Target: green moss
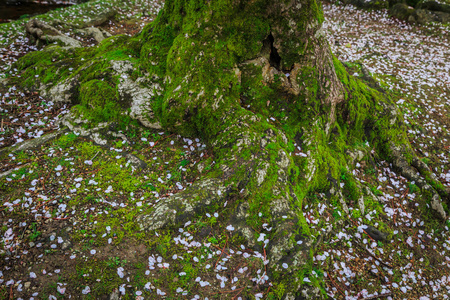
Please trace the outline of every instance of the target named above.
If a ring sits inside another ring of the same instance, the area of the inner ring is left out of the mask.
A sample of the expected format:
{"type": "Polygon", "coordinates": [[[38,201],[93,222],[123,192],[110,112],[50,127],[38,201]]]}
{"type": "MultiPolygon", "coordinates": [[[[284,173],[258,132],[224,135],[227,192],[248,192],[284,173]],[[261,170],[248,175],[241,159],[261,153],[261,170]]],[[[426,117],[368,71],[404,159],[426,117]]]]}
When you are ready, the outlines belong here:
{"type": "Polygon", "coordinates": [[[63,135],[55,141],[54,142],[55,145],[64,148],[66,148],[72,145],[77,138],[77,137],[78,136],[73,133],[69,133],[65,135],[63,135]]]}
{"type": "Polygon", "coordinates": [[[121,108],[117,100],[117,93],[116,88],[104,81],[95,79],[82,84],[80,88],[80,98],[81,102],[78,108],[79,112],[83,112],[83,115],[90,121],[96,123],[114,120],[117,120],[121,113],[121,108]]]}

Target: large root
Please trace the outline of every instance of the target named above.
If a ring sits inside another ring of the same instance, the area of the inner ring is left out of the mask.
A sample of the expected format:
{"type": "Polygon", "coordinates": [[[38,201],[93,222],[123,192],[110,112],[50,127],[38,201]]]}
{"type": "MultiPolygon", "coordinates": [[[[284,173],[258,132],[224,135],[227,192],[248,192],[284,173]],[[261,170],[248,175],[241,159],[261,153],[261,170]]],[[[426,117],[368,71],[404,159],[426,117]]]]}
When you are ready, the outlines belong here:
{"type": "MultiPolygon", "coordinates": [[[[105,62],[105,51],[122,52],[128,48],[114,48],[115,39],[108,40],[112,48],[97,54],[91,52],[93,59],[78,68],[71,77],[59,80],[60,89],[68,92],[75,87],[84,109],[93,111],[106,102],[101,96],[96,102],[92,98],[98,94],[96,87],[103,87],[117,103],[127,98],[128,115],[139,120],[148,127],[163,128],[187,136],[202,136],[212,149],[217,163],[209,175],[178,194],[164,199],[136,219],[141,230],[152,230],[179,225],[224,206],[227,202],[234,209],[226,221],[234,228],[233,233],[243,238],[249,246],[264,250],[267,254],[268,271],[277,283],[286,286],[282,298],[293,299],[301,294],[304,286],[302,274],[309,268],[315,243],[302,211],[302,202],[308,192],[327,192],[338,198],[345,214],[352,213],[339,188],[340,172],[349,170],[347,149],[368,139],[381,152],[383,143],[395,142],[395,146],[405,142],[405,136],[395,136],[401,131],[395,107],[389,106],[389,97],[370,88],[348,74],[339,62],[334,60],[320,31],[320,24],[312,20],[304,27],[309,32],[298,31],[299,37],[285,37],[285,39],[303,41],[290,50],[287,42],[281,45],[275,33],[269,32],[277,26],[261,26],[260,39],[244,45],[240,43],[249,39],[248,28],[241,30],[223,30],[213,24],[227,18],[204,23],[200,35],[195,24],[191,32],[177,31],[178,20],[168,25],[161,16],[162,23],[143,31],[141,37],[144,41],[134,42],[131,52],[140,63],[136,66],[122,58],[105,62]],[[137,69],[145,74],[146,80],[131,79],[137,69]],[[291,154],[299,149],[305,152],[301,157],[291,154]],[[220,41],[235,41],[223,45],[220,41]]],[[[427,180],[422,180],[397,148],[392,146],[390,153],[394,164],[408,179],[416,181],[423,191],[430,191],[433,207],[443,219],[447,217],[438,194],[427,180]]],[[[302,5],[288,7],[274,6],[274,20],[286,13],[294,24],[302,5]]],[[[29,28],[38,38],[45,37],[42,24],[37,23],[29,28]]],[[[411,162],[422,173],[428,170],[414,157],[411,162]]],[[[364,197],[357,200],[359,207],[364,212],[364,197]]],[[[279,23],[278,34],[283,32],[286,23],[279,23]]],[[[125,45],[131,40],[121,40],[121,44],[125,45]]],[[[254,10],[249,3],[248,14],[254,10]]],[[[72,60],[82,62],[76,55],[72,60]]],[[[247,20],[248,15],[243,13],[242,18],[247,20]]],[[[174,15],[179,16],[178,7],[174,15]]]]}
{"type": "MultiPolygon", "coordinates": [[[[404,177],[413,182],[422,189],[422,191],[429,199],[432,208],[442,220],[447,220],[447,215],[442,204],[442,200],[441,196],[448,199],[449,194],[448,190],[437,190],[428,182],[439,182],[437,178],[433,174],[426,164],[421,161],[418,157],[414,155],[410,164],[406,159],[404,153],[406,150],[401,149],[401,147],[397,147],[392,144],[391,148],[393,160],[392,163],[400,172],[404,177]],[[422,177],[429,177],[428,181],[422,177]]],[[[411,156],[412,151],[408,152],[411,156]]]]}
{"type": "Polygon", "coordinates": [[[66,47],[81,47],[82,43],[74,39],[63,34],[55,28],[41,21],[36,19],[31,19],[25,26],[27,35],[36,43],[41,43],[45,44],[52,43],[59,43],[66,47]]]}
{"type": "Polygon", "coordinates": [[[104,39],[112,36],[111,34],[104,30],[96,28],[97,27],[88,27],[84,29],[80,29],[79,31],[85,33],[86,35],[91,37],[95,39],[97,43],[99,43],[103,41],[104,39]]]}
{"type": "Polygon", "coordinates": [[[282,274],[282,280],[290,280],[290,288],[286,296],[288,300],[302,289],[303,282],[293,274],[307,266],[314,241],[309,235],[305,234],[309,229],[302,227],[301,199],[297,197],[291,181],[296,181],[292,175],[293,161],[285,148],[288,140],[282,131],[268,128],[262,138],[253,128],[259,125],[267,126],[264,121],[251,113],[240,109],[241,116],[237,119],[234,111],[221,121],[225,123],[230,120],[238,120],[222,132],[212,143],[217,152],[223,153],[216,169],[222,176],[204,179],[177,194],[162,200],[153,208],[141,215],[137,220],[141,230],[153,230],[166,227],[173,227],[195,219],[199,216],[225,205],[234,205],[233,211],[227,221],[233,228],[232,233],[244,239],[248,247],[255,248],[267,254],[266,261],[269,267],[269,273],[282,274]],[[240,154],[248,151],[252,154],[247,160],[243,160],[240,154]],[[235,153],[227,150],[231,148],[235,148],[235,153]],[[264,219],[266,224],[258,224],[264,219]]]}

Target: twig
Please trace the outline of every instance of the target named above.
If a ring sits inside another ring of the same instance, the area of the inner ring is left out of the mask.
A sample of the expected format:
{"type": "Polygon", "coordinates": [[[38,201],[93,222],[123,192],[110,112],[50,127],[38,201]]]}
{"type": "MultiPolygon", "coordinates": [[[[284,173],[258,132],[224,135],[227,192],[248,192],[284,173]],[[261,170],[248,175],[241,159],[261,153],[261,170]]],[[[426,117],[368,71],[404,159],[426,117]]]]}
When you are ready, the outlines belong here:
{"type": "Polygon", "coordinates": [[[242,266],[243,267],[247,266],[248,264],[249,263],[245,263],[243,266],[240,264],[235,268],[230,271],[234,272],[239,268],[242,266]]]}
{"type": "MultiPolygon", "coordinates": [[[[365,234],[370,238],[372,242],[376,242],[375,241],[364,229],[362,229],[365,234]]],[[[350,219],[357,228],[358,226],[358,225],[351,217],[350,219]]]]}
{"type": "Polygon", "coordinates": [[[91,160],[91,161],[95,159],[95,158],[100,152],[101,151],[97,151],[97,152],[91,160]]]}
{"type": "Polygon", "coordinates": [[[218,292],[219,294],[230,293],[236,292],[236,291],[244,289],[246,287],[243,287],[238,289],[232,290],[222,291],[218,292]]]}
{"type": "Polygon", "coordinates": [[[401,202],[402,198],[403,200],[404,198],[409,192],[409,188],[407,188],[405,192],[400,198],[398,202],[405,213],[406,213],[407,210],[404,208],[401,202]]]}
{"type": "Polygon", "coordinates": [[[266,263],[267,259],[266,254],[265,247],[263,248],[264,254],[264,262],[265,274],[267,274],[267,264],[266,263]]]}
{"type": "Polygon", "coordinates": [[[44,201],[43,201],[35,207],[36,210],[42,206],[43,205],[55,199],[56,198],[51,198],[51,199],[44,201]]]}
{"type": "Polygon", "coordinates": [[[393,198],[391,198],[392,208],[394,212],[393,219],[395,225],[396,223],[396,210],[394,204],[393,198]]]}
{"type": "Polygon", "coordinates": [[[232,298],[232,300],[236,299],[238,295],[242,292],[244,288],[240,288],[242,289],[232,298]]]}
{"type": "Polygon", "coordinates": [[[225,250],[225,248],[228,242],[228,237],[226,234],[226,242],[222,250],[221,254],[220,254],[218,259],[215,265],[215,269],[216,268],[218,263],[219,263],[219,261],[221,258],[225,250]]]}
{"type": "Polygon", "coordinates": [[[24,230],[23,231],[20,239],[23,239],[24,234],[26,230],[28,227],[29,226],[25,226],[24,230]]]}
{"type": "Polygon", "coordinates": [[[49,172],[45,179],[42,181],[42,187],[43,191],[45,188],[45,184],[48,178],[50,177],[51,173],[52,172],[49,172]]]}
{"type": "Polygon", "coordinates": [[[332,278],[330,273],[328,273],[328,277],[333,285],[333,287],[334,285],[337,289],[341,294],[341,295],[345,297],[345,295],[343,291],[335,282],[332,278]]]}
{"type": "Polygon", "coordinates": [[[356,243],[355,244],[359,247],[367,252],[371,256],[381,263],[382,264],[391,269],[393,269],[393,267],[387,263],[383,261],[379,258],[377,257],[360,244],[361,243],[356,240],[355,241],[356,243]]]}

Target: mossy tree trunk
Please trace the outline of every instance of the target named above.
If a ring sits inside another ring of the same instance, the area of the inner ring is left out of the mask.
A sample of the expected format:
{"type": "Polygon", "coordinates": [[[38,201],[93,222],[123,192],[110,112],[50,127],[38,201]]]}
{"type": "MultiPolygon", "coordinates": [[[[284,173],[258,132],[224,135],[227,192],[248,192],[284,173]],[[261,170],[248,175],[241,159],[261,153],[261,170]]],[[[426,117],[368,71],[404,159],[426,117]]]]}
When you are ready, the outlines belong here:
{"type": "MultiPolygon", "coordinates": [[[[249,244],[254,244],[264,223],[274,226],[267,245],[270,270],[273,277],[287,286],[286,299],[299,295],[302,285],[302,273],[307,267],[313,246],[302,212],[302,200],[310,191],[323,191],[340,201],[344,210],[348,210],[339,185],[340,177],[350,169],[348,151],[355,143],[367,141],[383,155],[405,161],[404,156],[412,153],[395,107],[387,97],[350,77],[340,63],[332,56],[322,31],[323,16],[320,5],[315,0],[259,1],[232,0],[212,1],[192,1],[172,0],[167,2],[161,15],[143,34],[144,42],[140,55],[147,72],[160,78],[164,91],[153,106],[164,128],[187,135],[199,135],[208,140],[216,156],[216,169],[210,176],[221,182],[203,181],[189,190],[160,204],[158,208],[140,219],[142,228],[156,228],[172,222],[179,223],[187,220],[228,198],[238,199],[231,221],[237,233],[243,236],[249,244]],[[306,157],[291,155],[297,149],[307,153],[306,157]],[[402,149],[395,152],[396,145],[402,145],[402,149]],[[222,189],[226,190],[224,194],[216,192],[222,189]],[[281,267],[286,262],[289,269],[281,267]]],[[[363,203],[365,196],[360,188],[356,187],[350,196],[363,203]]],[[[446,217],[442,207],[438,207],[441,216],[446,217]]],[[[412,172],[407,166],[404,173],[412,172]]],[[[440,198],[435,204],[440,206],[440,198]]]]}
{"type": "Polygon", "coordinates": [[[70,101],[82,104],[85,114],[99,106],[112,108],[107,112],[129,107],[129,114],[148,126],[159,127],[187,136],[201,136],[214,150],[216,164],[212,172],[189,188],[161,202],[137,220],[144,231],[179,224],[218,207],[230,199],[235,210],[229,221],[248,245],[266,248],[271,276],[277,282],[286,286],[283,298],[293,299],[306,291],[302,278],[309,266],[315,243],[302,213],[302,201],[308,193],[319,191],[324,193],[348,213],[347,200],[357,202],[363,211],[364,201],[373,196],[351,176],[352,158],[356,145],[365,144],[378,155],[393,162],[405,176],[418,182],[423,189],[429,191],[431,204],[442,218],[446,216],[439,197],[448,195],[429,170],[416,159],[407,140],[400,115],[389,97],[352,77],[332,54],[322,31],[323,16],[320,5],[316,0],[214,0],[168,0],[158,18],[134,38],[107,39],[94,49],[65,50],[57,48],[23,58],[17,65],[29,77],[39,74],[41,79],[50,73],[63,74],[61,65],[78,65],[78,69],[72,74],[41,80],[40,87],[42,91],[71,92],[70,101]],[[109,83],[113,99],[90,101],[89,87],[98,87],[99,78],[109,83]],[[264,227],[273,227],[264,242],[256,242],[264,227]],[[340,184],[343,177],[351,189],[344,198],[340,184]],[[134,81],[118,79],[111,74],[129,74],[134,81]],[[421,180],[410,164],[414,164],[427,180],[421,180]],[[55,60],[66,60],[65,64],[54,64],[55,60]]]}

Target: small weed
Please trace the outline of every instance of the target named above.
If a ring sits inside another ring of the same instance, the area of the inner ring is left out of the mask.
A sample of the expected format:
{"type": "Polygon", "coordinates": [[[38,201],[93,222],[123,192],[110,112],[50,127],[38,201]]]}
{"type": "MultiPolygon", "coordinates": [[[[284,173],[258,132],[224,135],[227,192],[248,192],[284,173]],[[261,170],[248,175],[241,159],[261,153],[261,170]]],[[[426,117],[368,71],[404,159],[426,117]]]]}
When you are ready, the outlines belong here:
{"type": "Polygon", "coordinates": [[[29,236],[29,240],[32,241],[36,240],[41,234],[41,232],[37,230],[37,223],[32,223],[31,227],[31,231],[32,231],[30,235],[29,236]]]}
{"type": "Polygon", "coordinates": [[[107,260],[106,265],[110,268],[123,267],[127,262],[127,260],[120,260],[120,258],[118,257],[110,257],[108,261],[107,260]]]}

